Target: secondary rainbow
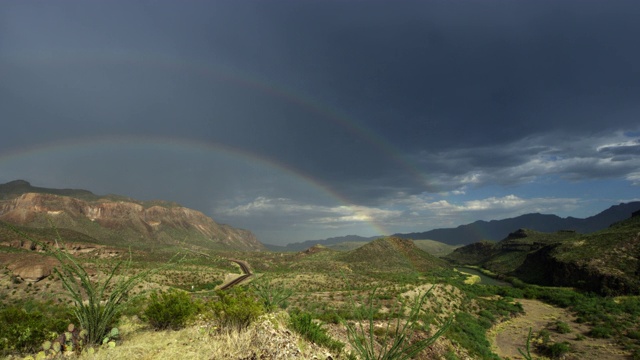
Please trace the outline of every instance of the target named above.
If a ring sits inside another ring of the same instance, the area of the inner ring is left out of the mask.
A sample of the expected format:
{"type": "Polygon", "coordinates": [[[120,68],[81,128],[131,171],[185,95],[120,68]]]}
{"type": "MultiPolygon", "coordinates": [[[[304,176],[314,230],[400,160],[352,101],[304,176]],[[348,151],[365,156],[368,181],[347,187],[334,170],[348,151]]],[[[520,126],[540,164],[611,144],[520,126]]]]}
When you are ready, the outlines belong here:
{"type": "MultiPolygon", "coordinates": [[[[152,137],[128,136],[103,136],[89,138],[75,139],[58,142],[43,144],[35,147],[18,149],[0,154],[0,172],[3,165],[10,161],[18,161],[25,160],[31,157],[50,156],[62,153],[82,153],[102,146],[111,147],[118,147],[130,145],[153,147],[157,147],[163,150],[177,152],[200,151],[221,154],[243,163],[260,165],[273,170],[281,174],[292,177],[320,191],[343,206],[350,208],[353,212],[357,214],[356,206],[339,193],[326,184],[299,171],[267,157],[241,149],[222,144],[188,139],[156,136],[152,137]]],[[[365,223],[369,224],[376,234],[385,235],[390,234],[383,225],[374,219],[368,219],[365,223]]]]}

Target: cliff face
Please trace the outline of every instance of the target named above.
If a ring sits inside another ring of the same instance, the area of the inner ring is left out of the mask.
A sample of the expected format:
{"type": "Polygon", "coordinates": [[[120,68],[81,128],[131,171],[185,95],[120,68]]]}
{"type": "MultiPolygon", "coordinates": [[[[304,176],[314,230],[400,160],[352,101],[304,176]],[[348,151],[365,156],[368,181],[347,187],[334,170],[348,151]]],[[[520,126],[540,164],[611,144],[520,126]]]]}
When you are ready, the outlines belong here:
{"type": "Polygon", "coordinates": [[[458,249],[444,258],[456,264],[479,265],[500,275],[515,276],[526,282],[550,286],[569,286],[605,295],[613,295],[640,294],[640,213],[636,212],[631,218],[616,223],[604,230],[588,234],[582,234],[571,231],[560,231],[553,233],[545,233],[528,230],[519,230],[510,234],[507,238],[497,243],[476,243],[458,249]]]}
{"type": "Polygon", "coordinates": [[[253,251],[265,250],[264,245],[259,242],[251,232],[233,228],[227,225],[219,224],[199,211],[173,205],[163,206],[158,205],[148,206],[132,201],[114,201],[109,199],[85,200],[68,196],[43,193],[25,193],[9,199],[0,200],[0,220],[16,224],[37,227],[50,227],[49,220],[57,227],[71,229],[95,238],[100,243],[119,245],[183,246],[190,245],[213,249],[253,251]]]}
{"type": "Polygon", "coordinates": [[[529,254],[521,267],[513,273],[525,281],[548,286],[567,286],[579,288],[583,290],[610,296],[640,293],[640,283],[637,272],[626,272],[621,270],[619,266],[611,266],[596,258],[589,261],[563,261],[556,256],[560,246],[547,246],[534,253],[529,254]]]}

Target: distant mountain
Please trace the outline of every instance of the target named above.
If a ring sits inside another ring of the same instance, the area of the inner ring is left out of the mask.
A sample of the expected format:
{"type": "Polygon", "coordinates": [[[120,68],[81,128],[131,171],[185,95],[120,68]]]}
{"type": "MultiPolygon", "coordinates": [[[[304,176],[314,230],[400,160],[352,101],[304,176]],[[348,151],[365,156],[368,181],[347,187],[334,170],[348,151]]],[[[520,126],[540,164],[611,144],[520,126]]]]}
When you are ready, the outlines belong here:
{"type": "Polygon", "coordinates": [[[521,229],[510,234],[498,243],[485,241],[474,243],[457,249],[444,258],[455,264],[480,266],[500,275],[513,276],[527,282],[550,286],[569,286],[606,295],[640,294],[640,212],[636,210],[630,218],[617,222],[602,230],[586,234],[569,231],[561,231],[550,233],[521,229]]]}
{"type": "Polygon", "coordinates": [[[141,201],[117,195],[98,196],[87,190],[67,189],[53,189],[34,187],[25,181],[20,180],[0,185],[0,221],[32,228],[50,228],[51,224],[60,229],[67,229],[79,234],[82,242],[94,242],[98,244],[149,249],[195,247],[205,249],[255,251],[266,250],[251,232],[215,222],[201,212],[183,207],[175,203],[162,201],[141,201]]]}
{"type": "MultiPolygon", "coordinates": [[[[416,247],[430,254],[438,257],[446,255],[450,253],[460,246],[454,246],[431,240],[412,240],[416,247]]],[[[343,242],[331,245],[327,245],[326,248],[335,250],[340,251],[349,251],[354,250],[367,244],[372,241],[354,241],[352,242],[343,242]]]]}
{"type": "Polygon", "coordinates": [[[596,215],[583,219],[571,217],[563,218],[553,215],[535,213],[502,220],[480,221],[454,228],[448,228],[436,229],[424,232],[403,234],[394,234],[393,236],[410,239],[430,239],[452,245],[464,245],[486,240],[496,241],[504,238],[514,230],[522,228],[544,232],[554,232],[562,230],[570,230],[582,233],[588,233],[604,229],[614,223],[627,218],[634,212],[640,210],[640,202],[630,202],[612,206],[608,209],[596,215]]]}
{"type": "Polygon", "coordinates": [[[272,251],[285,252],[295,252],[302,251],[311,247],[317,244],[329,247],[333,245],[339,244],[347,242],[360,242],[365,243],[383,236],[363,237],[355,235],[346,235],[348,236],[334,237],[322,240],[309,240],[301,242],[293,243],[288,244],[283,246],[277,245],[268,244],[264,244],[267,248],[272,251]]]}
{"type": "MultiPolygon", "coordinates": [[[[640,202],[630,202],[612,206],[608,209],[596,215],[583,219],[571,217],[564,218],[554,215],[534,213],[501,220],[479,221],[454,228],[446,228],[436,229],[424,232],[408,233],[398,233],[391,236],[415,240],[430,240],[450,246],[461,246],[484,240],[497,241],[506,237],[514,230],[523,228],[543,232],[554,232],[562,230],[570,230],[582,233],[589,233],[603,229],[616,222],[627,218],[635,211],[640,211],[640,202]]],[[[384,236],[363,237],[356,235],[339,236],[321,240],[310,240],[282,245],[265,244],[268,250],[280,252],[295,252],[304,250],[318,244],[341,251],[349,251],[384,236]]],[[[415,243],[421,248],[435,255],[443,255],[455,249],[437,246],[432,242],[427,244],[415,243]]]]}

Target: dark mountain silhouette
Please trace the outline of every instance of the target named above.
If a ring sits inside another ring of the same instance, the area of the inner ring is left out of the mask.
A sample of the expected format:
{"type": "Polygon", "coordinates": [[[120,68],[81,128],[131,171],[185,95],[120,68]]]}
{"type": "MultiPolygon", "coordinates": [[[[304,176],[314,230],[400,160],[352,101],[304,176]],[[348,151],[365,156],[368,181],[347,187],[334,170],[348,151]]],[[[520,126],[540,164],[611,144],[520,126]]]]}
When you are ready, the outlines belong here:
{"type": "Polygon", "coordinates": [[[640,210],[640,202],[630,202],[612,206],[599,214],[583,219],[571,217],[564,218],[554,215],[534,213],[501,220],[483,221],[477,221],[473,223],[452,228],[436,229],[424,232],[403,234],[394,234],[393,236],[410,239],[430,239],[453,245],[465,245],[484,240],[498,241],[506,237],[512,232],[521,228],[544,232],[554,232],[562,230],[571,230],[580,233],[589,233],[604,229],[616,222],[629,218],[633,212],[640,210]]]}
{"type": "Polygon", "coordinates": [[[264,244],[270,251],[293,252],[302,251],[307,249],[315,245],[319,244],[325,246],[329,246],[342,243],[349,242],[368,242],[381,237],[383,235],[371,237],[363,237],[356,235],[348,235],[346,236],[328,238],[323,240],[309,240],[301,242],[291,243],[283,246],[277,245],[268,244],[264,244]]]}
{"type": "MultiPolygon", "coordinates": [[[[466,245],[483,240],[498,241],[506,237],[512,232],[521,228],[544,232],[554,232],[562,230],[570,230],[582,233],[589,233],[604,229],[616,222],[629,218],[633,212],[640,211],[640,201],[636,202],[622,203],[611,207],[593,216],[583,219],[572,217],[562,218],[556,215],[534,213],[501,220],[479,221],[454,228],[442,228],[423,232],[407,233],[398,233],[391,236],[408,239],[417,240],[427,239],[441,242],[450,245],[466,245]]],[[[328,246],[349,242],[368,242],[384,236],[363,237],[356,235],[348,235],[340,237],[334,237],[322,240],[310,240],[288,244],[284,246],[265,244],[270,251],[301,251],[317,244],[328,246]]]]}

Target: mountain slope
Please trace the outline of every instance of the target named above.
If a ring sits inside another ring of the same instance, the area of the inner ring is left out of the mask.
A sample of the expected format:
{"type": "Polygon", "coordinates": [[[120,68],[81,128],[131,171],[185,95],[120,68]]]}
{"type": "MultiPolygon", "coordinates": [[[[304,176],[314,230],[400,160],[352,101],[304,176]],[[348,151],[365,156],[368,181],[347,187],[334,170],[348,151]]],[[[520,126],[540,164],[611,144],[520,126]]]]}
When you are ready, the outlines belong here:
{"type": "Polygon", "coordinates": [[[527,281],[536,281],[542,285],[565,286],[572,286],[606,295],[635,294],[640,294],[640,213],[629,219],[619,222],[606,229],[586,235],[576,235],[559,243],[548,245],[535,252],[530,253],[522,264],[513,273],[527,281]]]}
{"type": "Polygon", "coordinates": [[[582,233],[588,233],[604,229],[613,223],[627,218],[634,212],[640,210],[640,202],[630,202],[613,206],[596,215],[583,219],[570,217],[562,218],[555,215],[541,214],[527,214],[508,219],[487,221],[477,221],[473,223],[451,228],[436,229],[424,232],[392,235],[398,237],[410,239],[430,239],[452,245],[464,245],[473,243],[483,240],[491,240],[495,241],[505,238],[508,234],[516,229],[524,228],[542,232],[554,232],[562,230],[571,230],[582,233]]]}
{"type": "Polygon", "coordinates": [[[84,234],[94,239],[96,243],[115,246],[131,246],[137,248],[156,248],[194,246],[210,249],[256,251],[265,249],[251,232],[220,224],[198,211],[179,206],[178,204],[160,201],[145,202],[114,195],[102,197],[85,190],[36,188],[23,180],[0,185],[0,220],[10,223],[29,227],[46,228],[51,226],[50,221],[56,228],[69,229],[84,234]]]}
{"type": "Polygon", "coordinates": [[[569,286],[607,295],[630,294],[640,294],[640,211],[630,218],[619,222],[606,229],[588,234],[566,231],[546,233],[520,229],[498,243],[480,242],[468,245],[458,249],[445,257],[451,263],[481,266],[499,274],[517,277],[524,281],[549,286],[569,286]]]}
{"type": "Polygon", "coordinates": [[[446,262],[420,249],[410,240],[393,237],[387,237],[375,240],[364,245],[356,249],[343,254],[340,258],[351,265],[356,268],[361,268],[378,272],[392,272],[409,270],[423,272],[429,271],[436,268],[448,266],[446,262]]]}

